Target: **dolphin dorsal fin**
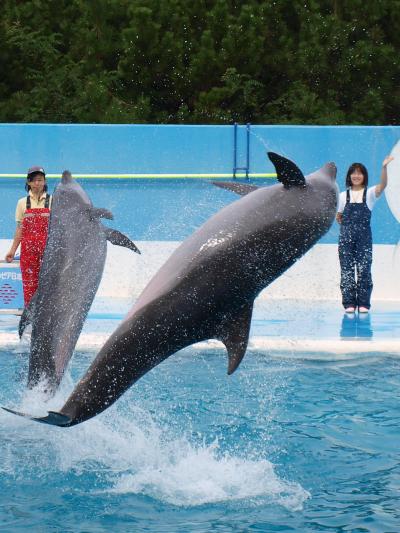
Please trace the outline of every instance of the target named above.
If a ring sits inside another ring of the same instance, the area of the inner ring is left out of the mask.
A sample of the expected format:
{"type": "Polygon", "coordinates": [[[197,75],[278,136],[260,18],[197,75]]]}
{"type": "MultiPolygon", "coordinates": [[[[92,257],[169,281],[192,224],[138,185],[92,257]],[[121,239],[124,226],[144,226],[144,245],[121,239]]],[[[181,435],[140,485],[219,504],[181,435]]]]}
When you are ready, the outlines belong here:
{"type": "Polygon", "coordinates": [[[288,189],[294,186],[301,187],[305,187],[306,184],[304,176],[300,169],[291,161],[287,159],[280,155],[273,152],[268,152],[267,154],[269,158],[274,165],[277,173],[277,179],[283,184],[286,189],[288,189]]]}
{"type": "Polygon", "coordinates": [[[220,330],[219,339],[223,342],[227,349],[228,353],[228,375],[230,375],[237,369],[243,358],[247,349],[253,308],[253,302],[252,302],[243,307],[234,315],[230,314],[225,317],[220,326],[220,330]]]}
{"type": "Polygon", "coordinates": [[[246,184],[242,183],[224,182],[213,181],[212,183],[216,186],[225,189],[229,190],[238,194],[242,196],[246,195],[255,190],[259,188],[258,187],[254,185],[246,184]]]}

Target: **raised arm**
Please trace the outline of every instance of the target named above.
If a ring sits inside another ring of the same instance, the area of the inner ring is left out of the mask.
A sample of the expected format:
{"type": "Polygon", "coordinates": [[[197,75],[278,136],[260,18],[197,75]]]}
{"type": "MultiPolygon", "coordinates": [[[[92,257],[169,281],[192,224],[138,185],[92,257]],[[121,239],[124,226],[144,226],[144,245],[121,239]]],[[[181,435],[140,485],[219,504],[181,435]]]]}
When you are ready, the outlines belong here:
{"type": "Polygon", "coordinates": [[[384,160],[382,164],[382,169],[380,178],[380,182],[376,187],[375,191],[376,195],[376,197],[379,197],[387,186],[387,165],[395,158],[392,156],[387,156],[384,160]]]}

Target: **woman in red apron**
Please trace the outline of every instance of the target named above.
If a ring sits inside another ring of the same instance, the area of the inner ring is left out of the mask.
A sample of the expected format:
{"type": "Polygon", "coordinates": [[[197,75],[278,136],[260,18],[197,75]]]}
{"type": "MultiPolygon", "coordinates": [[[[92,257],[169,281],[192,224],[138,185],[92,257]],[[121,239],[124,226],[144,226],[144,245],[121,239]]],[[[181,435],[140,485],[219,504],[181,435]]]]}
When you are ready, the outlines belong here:
{"type": "Polygon", "coordinates": [[[28,192],[28,196],[20,199],[17,204],[16,213],[17,228],[11,248],[6,257],[6,261],[11,262],[20,243],[21,245],[21,258],[20,263],[24,295],[25,308],[29,303],[38,286],[39,273],[47,238],[48,227],[50,211],[51,198],[47,191],[47,186],[45,178],[45,172],[43,168],[35,166],[28,170],[26,186],[25,187],[28,192]]]}

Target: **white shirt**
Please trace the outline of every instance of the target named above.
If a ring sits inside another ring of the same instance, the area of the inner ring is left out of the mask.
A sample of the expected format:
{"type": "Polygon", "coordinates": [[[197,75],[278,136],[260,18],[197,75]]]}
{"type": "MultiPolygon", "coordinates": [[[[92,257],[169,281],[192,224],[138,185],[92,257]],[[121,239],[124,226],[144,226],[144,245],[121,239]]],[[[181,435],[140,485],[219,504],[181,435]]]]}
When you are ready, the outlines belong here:
{"type": "MultiPolygon", "coordinates": [[[[367,189],[366,199],[366,203],[371,212],[378,198],[376,195],[376,186],[373,186],[367,189]]],[[[352,191],[350,188],[350,203],[362,203],[364,189],[357,191],[352,191]]],[[[338,213],[343,213],[345,207],[346,201],[346,195],[347,191],[344,191],[339,194],[338,209],[338,213]]]]}

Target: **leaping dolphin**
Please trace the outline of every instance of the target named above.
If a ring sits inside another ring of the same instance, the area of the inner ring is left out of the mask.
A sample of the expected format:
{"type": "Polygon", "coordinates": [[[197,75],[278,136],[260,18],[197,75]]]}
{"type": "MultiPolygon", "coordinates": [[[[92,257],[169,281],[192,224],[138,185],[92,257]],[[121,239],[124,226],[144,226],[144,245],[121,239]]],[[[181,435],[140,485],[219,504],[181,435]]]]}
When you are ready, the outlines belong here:
{"type": "Polygon", "coordinates": [[[53,195],[48,237],[39,276],[38,288],[31,302],[22,314],[19,327],[20,337],[28,323],[32,322],[31,348],[30,353],[28,379],[28,387],[32,388],[41,381],[46,382],[47,393],[54,393],[60,383],[67,365],[72,355],[84,322],[94,298],[101,279],[106,258],[107,240],[115,244],[127,247],[140,254],[135,244],[120,232],[106,227],[100,222],[100,218],[113,219],[112,213],[105,209],[93,207],[91,200],[80,185],[73,179],[69,171],[64,171],[62,178],[53,195]]]}
{"type": "Polygon", "coordinates": [[[59,412],[49,412],[47,416],[33,420],[65,427],[76,425],[100,413],[112,404],[134,383],[147,372],[177,351],[194,343],[211,338],[220,339],[228,350],[228,374],[232,374],[241,362],[247,347],[254,300],[261,291],[290,267],[324,235],[334,220],[337,202],[336,167],[331,162],[306,178],[294,163],[274,153],[267,153],[276,168],[279,184],[257,189],[252,185],[218,184],[244,196],[219,211],[181,244],[151,280],[127,316],[106,342],[89,368],[59,412]]]}

